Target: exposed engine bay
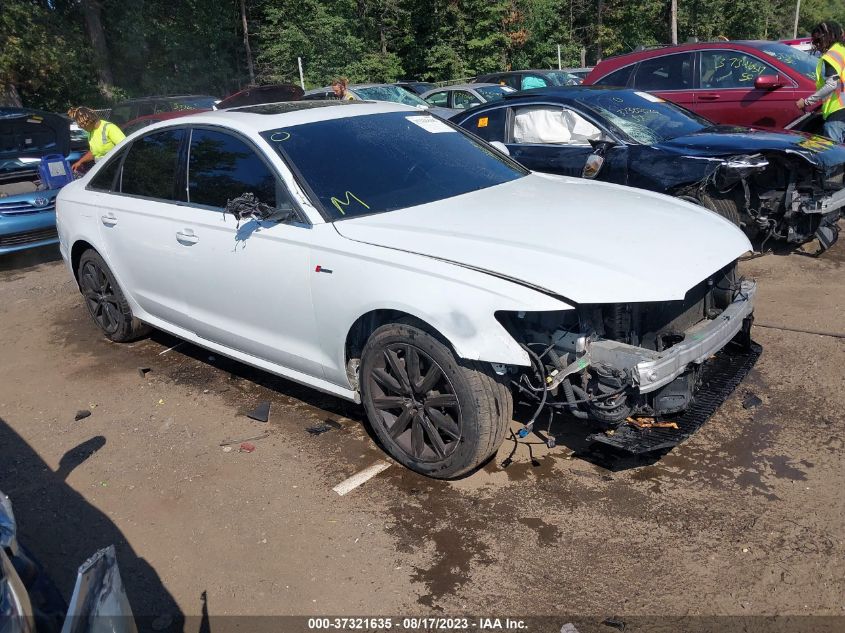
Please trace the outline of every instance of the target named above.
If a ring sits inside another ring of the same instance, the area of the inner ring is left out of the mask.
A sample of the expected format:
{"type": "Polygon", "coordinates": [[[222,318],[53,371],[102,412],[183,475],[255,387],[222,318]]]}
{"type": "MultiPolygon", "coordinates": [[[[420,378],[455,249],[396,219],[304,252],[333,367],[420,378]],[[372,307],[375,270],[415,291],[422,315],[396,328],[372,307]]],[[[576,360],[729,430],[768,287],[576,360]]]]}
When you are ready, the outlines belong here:
{"type": "MultiPolygon", "coordinates": [[[[767,241],[771,239],[800,244],[816,238],[819,243],[814,255],[822,253],[837,241],[839,231],[837,222],[845,205],[845,190],[842,185],[845,165],[827,166],[813,163],[800,153],[785,151],[733,157],[721,161],[708,175],[694,187],[694,195],[706,205],[720,212],[735,206],[741,224],[751,239],[760,238],[762,252],[767,241]]],[[[822,143],[830,141],[813,137],[808,139],[806,143],[822,143]]]]}
{"type": "Polygon", "coordinates": [[[587,305],[578,305],[575,310],[541,313],[498,313],[499,319],[514,337],[520,341],[532,360],[531,368],[510,368],[513,388],[528,400],[539,404],[530,426],[545,406],[578,418],[593,420],[611,427],[626,421],[630,416],[662,416],[685,410],[693,400],[699,386],[700,370],[703,363],[729,343],[750,344],[750,331],[753,315],[754,282],[737,278],[735,262],[690,289],[682,301],[587,305]]]}

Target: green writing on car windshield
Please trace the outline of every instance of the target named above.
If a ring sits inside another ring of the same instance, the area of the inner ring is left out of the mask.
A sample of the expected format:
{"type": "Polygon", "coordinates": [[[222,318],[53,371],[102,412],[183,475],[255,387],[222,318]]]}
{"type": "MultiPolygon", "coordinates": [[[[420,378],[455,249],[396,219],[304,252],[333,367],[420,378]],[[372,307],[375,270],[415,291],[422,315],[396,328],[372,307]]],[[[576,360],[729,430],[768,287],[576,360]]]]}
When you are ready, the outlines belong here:
{"type": "Polygon", "coordinates": [[[331,197],[331,202],[341,215],[346,215],[343,207],[348,207],[353,199],[366,209],[370,209],[370,206],[366,204],[366,203],[349,191],[345,191],[345,200],[335,197],[331,197]]]}

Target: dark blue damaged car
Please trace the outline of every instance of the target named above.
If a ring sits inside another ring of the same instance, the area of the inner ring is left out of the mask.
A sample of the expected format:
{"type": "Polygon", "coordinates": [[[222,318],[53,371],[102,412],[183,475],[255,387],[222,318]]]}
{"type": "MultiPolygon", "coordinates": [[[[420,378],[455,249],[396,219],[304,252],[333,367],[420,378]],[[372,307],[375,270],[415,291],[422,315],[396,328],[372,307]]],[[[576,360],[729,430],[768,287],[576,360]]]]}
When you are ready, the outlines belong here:
{"type": "Polygon", "coordinates": [[[762,247],[771,239],[797,244],[814,241],[808,252],[819,255],[838,239],[838,222],[845,199],[842,176],[845,171],[845,147],[819,136],[715,124],[683,108],[648,93],[624,89],[580,86],[532,90],[506,95],[504,99],[467,110],[452,117],[451,121],[494,144],[533,171],[595,179],[663,193],[701,204],[731,220],[762,247]]]}

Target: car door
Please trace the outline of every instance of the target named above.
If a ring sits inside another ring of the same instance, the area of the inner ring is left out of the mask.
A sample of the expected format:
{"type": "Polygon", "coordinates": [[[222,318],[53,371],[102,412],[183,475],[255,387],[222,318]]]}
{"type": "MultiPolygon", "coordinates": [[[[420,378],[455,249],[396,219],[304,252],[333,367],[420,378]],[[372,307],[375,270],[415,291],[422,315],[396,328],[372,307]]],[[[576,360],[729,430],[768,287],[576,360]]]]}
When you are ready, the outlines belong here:
{"type": "Polygon", "coordinates": [[[777,127],[796,118],[797,109],[794,104],[796,99],[795,84],[789,77],[758,57],[739,51],[726,49],[700,50],[699,57],[699,88],[696,92],[694,111],[717,123],[765,127],[777,127]],[[778,76],[782,82],[779,88],[765,89],[755,88],[755,80],[762,75],[778,76]]]}
{"type": "Polygon", "coordinates": [[[190,134],[186,181],[187,202],[177,210],[176,220],[181,237],[179,264],[186,271],[191,282],[183,284],[194,333],[204,339],[313,376],[324,375],[317,344],[318,336],[311,298],[310,225],[302,221],[260,221],[249,219],[240,222],[224,211],[227,201],[249,193],[270,207],[293,210],[294,206],[286,189],[260,150],[246,139],[223,129],[195,127],[190,134]]]}
{"type": "Polygon", "coordinates": [[[587,159],[594,152],[590,140],[597,141],[602,135],[602,129],[573,109],[554,104],[533,104],[512,108],[507,145],[510,156],[531,170],[580,177],[587,159]]]}
{"type": "Polygon", "coordinates": [[[93,204],[97,207],[100,235],[105,248],[107,262],[116,275],[123,289],[133,297],[144,311],[169,323],[182,327],[188,326],[187,312],[182,293],[182,271],[179,267],[176,235],[173,214],[180,197],[176,184],[186,131],[183,127],[152,132],[134,140],[131,146],[112,157],[95,178],[119,165],[113,192],[92,190],[93,204]]]}
{"type": "Polygon", "coordinates": [[[640,62],[636,68],[633,80],[633,87],[639,90],[649,92],[688,108],[693,109],[695,99],[694,62],[694,52],[684,52],[653,57],[640,62]]]}

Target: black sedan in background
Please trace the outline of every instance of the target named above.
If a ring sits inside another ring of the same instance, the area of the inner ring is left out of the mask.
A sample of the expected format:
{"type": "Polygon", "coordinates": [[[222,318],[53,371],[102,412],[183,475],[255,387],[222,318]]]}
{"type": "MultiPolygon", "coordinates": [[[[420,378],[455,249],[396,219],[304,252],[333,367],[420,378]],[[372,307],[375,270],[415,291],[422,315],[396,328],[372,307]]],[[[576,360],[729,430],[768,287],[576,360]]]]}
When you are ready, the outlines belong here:
{"type": "Polygon", "coordinates": [[[798,244],[817,239],[811,254],[819,254],[831,246],[838,237],[837,221],[845,201],[842,176],[845,169],[845,147],[819,136],[713,124],[681,107],[647,93],[623,89],[579,86],[530,90],[506,95],[503,100],[481,105],[453,116],[450,120],[508,152],[512,158],[535,171],[596,179],[668,194],[707,206],[743,228],[751,239],[759,239],[762,245],[771,238],[798,244]]]}

